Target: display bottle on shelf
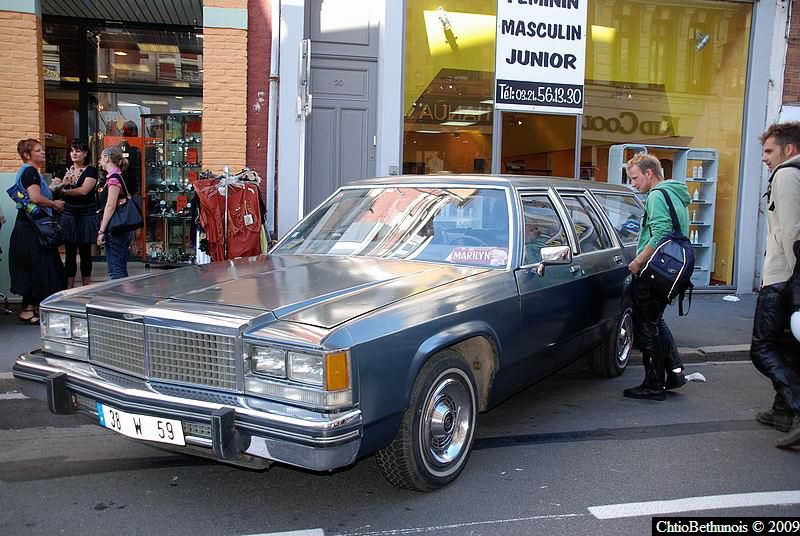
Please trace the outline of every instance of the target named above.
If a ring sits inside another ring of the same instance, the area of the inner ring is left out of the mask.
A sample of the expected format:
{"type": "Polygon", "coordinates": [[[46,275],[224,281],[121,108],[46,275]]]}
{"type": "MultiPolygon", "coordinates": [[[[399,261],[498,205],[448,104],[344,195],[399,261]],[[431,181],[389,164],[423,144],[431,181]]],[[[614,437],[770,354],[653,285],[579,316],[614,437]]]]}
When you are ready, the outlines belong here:
{"type": "Polygon", "coordinates": [[[694,189],[694,193],[692,199],[695,201],[699,201],[700,197],[699,196],[699,188],[694,189]]]}

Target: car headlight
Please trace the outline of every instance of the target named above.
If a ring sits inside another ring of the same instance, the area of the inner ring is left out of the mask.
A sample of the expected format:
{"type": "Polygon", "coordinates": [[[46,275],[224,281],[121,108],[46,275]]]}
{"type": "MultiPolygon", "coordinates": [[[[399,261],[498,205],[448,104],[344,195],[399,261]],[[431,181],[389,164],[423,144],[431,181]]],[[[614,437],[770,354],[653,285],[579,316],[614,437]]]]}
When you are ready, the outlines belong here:
{"type": "Polygon", "coordinates": [[[43,337],[51,337],[63,339],[71,339],[70,315],[61,313],[44,313],[43,324],[43,337]]]}
{"type": "Polygon", "coordinates": [[[88,342],[88,322],[85,318],[71,317],[71,338],[83,342],[88,342]]]}
{"type": "Polygon", "coordinates": [[[46,311],[42,310],[41,318],[42,349],[50,353],[67,357],[81,359],[88,359],[88,323],[85,317],[58,312],[46,311]]]}
{"type": "Polygon", "coordinates": [[[314,355],[305,353],[290,351],[288,353],[289,369],[289,378],[300,382],[318,386],[323,386],[324,359],[322,355],[314,355]]]}
{"type": "Polygon", "coordinates": [[[286,378],[286,351],[282,349],[257,346],[251,346],[249,354],[252,366],[252,371],[256,373],[279,378],[286,378]]]}
{"type": "Polygon", "coordinates": [[[245,344],[245,352],[250,361],[249,371],[245,379],[245,390],[253,394],[284,400],[325,409],[335,409],[352,404],[352,396],[349,351],[321,352],[290,350],[276,347],[253,344],[245,344]]]}

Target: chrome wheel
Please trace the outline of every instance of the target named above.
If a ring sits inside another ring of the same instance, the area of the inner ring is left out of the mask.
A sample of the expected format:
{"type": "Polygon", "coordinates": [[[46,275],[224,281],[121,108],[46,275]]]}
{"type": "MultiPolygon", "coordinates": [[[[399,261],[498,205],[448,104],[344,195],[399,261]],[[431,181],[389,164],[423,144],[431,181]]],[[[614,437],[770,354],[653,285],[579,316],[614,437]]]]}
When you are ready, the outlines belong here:
{"type": "Polygon", "coordinates": [[[420,421],[420,431],[419,435],[420,449],[424,462],[431,472],[440,475],[446,475],[457,468],[459,459],[462,455],[472,435],[475,420],[474,395],[471,382],[461,370],[450,370],[444,372],[432,386],[426,398],[420,421]]]}
{"type": "Polygon", "coordinates": [[[447,348],[431,357],[420,370],[410,392],[409,403],[396,436],[391,443],[376,453],[376,461],[383,475],[391,482],[400,487],[421,491],[427,491],[443,487],[454,480],[464,468],[469,457],[474,437],[478,404],[477,388],[470,369],[461,354],[447,348]]]}
{"type": "Polygon", "coordinates": [[[618,367],[623,368],[627,365],[633,346],[633,324],[632,315],[628,309],[620,322],[617,337],[617,342],[616,346],[617,352],[616,359],[618,367]]]}

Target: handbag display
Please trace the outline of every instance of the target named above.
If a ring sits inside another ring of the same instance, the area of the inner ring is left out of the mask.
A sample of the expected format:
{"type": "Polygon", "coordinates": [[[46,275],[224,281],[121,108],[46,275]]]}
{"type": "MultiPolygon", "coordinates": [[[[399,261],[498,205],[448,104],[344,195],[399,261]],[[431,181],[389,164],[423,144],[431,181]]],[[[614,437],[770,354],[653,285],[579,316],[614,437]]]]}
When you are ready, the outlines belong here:
{"type": "Polygon", "coordinates": [[[131,196],[128,191],[126,183],[122,179],[123,186],[125,187],[127,198],[126,202],[117,206],[109,222],[107,230],[111,235],[115,235],[122,234],[140,229],[144,226],[144,222],[141,209],[141,199],[137,196],[131,196]]]}

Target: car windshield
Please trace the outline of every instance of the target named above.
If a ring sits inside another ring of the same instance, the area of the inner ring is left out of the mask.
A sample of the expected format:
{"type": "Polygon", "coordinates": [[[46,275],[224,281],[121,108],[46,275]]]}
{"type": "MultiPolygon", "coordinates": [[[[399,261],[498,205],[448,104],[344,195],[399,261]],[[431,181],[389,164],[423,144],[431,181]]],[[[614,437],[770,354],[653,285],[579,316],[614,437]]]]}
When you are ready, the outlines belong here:
{"type": "Polygon", "coordinates": [[[271,254],[308,254],[362,256],[399,259],[406,259],[497,268],[506,268],[508,264],[509,240],[509,211],[505,190],[497,189],[411,187],[372,187],[341,190],[307,217],[271,254]]]}

